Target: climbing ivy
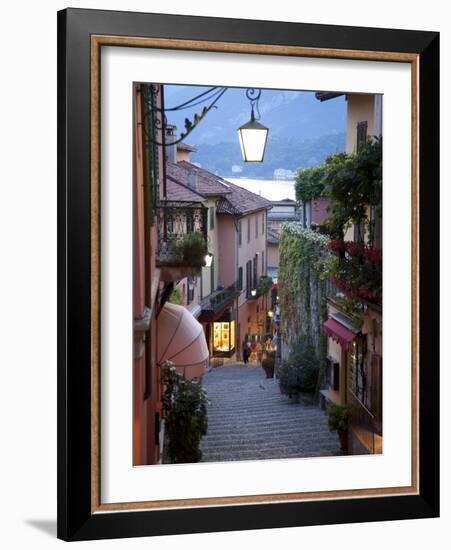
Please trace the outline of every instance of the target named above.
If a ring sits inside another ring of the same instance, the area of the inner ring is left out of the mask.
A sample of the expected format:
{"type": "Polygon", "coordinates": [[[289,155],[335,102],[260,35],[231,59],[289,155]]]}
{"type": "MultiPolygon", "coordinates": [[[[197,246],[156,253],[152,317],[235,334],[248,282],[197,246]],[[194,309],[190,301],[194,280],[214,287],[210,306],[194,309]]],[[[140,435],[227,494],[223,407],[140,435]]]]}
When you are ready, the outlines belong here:
{"type": "Polygon", "coordinates": [[[369,217],[370,207],[380,214],[382,205],[382,138],[371,137],[365,143],[361,145],[358,152],[349,155],[345,154],[338,154],[329,158],[325,167],[323,184],[330,201],[329,209],[330,213],[326,222],[330,234],[337,238],[342,239],[346,231],[352,224],[365,225],[369,232],[371,241],[373,228],[369,217]]]}
{"type": "Polygon", "coordinates": [[[324,268],[324,260],[329,254],[329,237],[314,232],[304,228],[296,223],[284,223],[282,229],[279,244],[280,257],[278,278],[281,309],[281,332],[284,343],[291,347],[300,340],[317,352],[320,366],[319,385],[321,381],[321,375],[325,368],[327,352],[327,339],[322,331],[322,324],[327,318],[326,283],[323,276],[324,268]]]}
{"type": "Polygon", "coordinates": [[[322,196],[325,194],[325,186],[324,182],[327,168],[326,164],[304,169],[295,174],[295,188],[296,200],[299,202],[305,203],[322,196]]]}

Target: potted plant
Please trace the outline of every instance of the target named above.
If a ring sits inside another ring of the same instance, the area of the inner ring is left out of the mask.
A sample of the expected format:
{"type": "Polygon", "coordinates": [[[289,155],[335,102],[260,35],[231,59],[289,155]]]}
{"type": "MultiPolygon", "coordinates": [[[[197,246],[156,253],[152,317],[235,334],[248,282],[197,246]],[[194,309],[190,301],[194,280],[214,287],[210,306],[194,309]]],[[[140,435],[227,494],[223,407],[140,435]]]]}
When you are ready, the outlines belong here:
{"type": "Polygon", "coordinates": [[[206,435],[208,426],[207,407],[209,403],[206,392],[202,385],[200,380],[188,380],[179,373],[173,363],[167,361],[161,367],[161,381],[165,389],[163,395],[163,412],[165,424],[165,452],[171,464],[200,462],[202,455],[200,447],[201,438],[206,435]]]}
{"type": "Polygon", "coordinates": [[[262,367],[265,372],[267,378],[269,379],[274,377],[275,354],[275,352],[269,351],[266,352],[266,353],[266,358],[265,356],[262,360],[262,367]]]}
{"type": "Polygon", "coordinates": [[[180,258],[181,263],[196,266],[205,266],[205,257],[207,253],[207,243],[202,233],[198,232],[193,232],[185,235],[177,243],[177,252],[180,258]]]}
{"type": "Polygon", "coordinates": [[[161,271],[161,280],[168,282],[178,281],[188,276],[194,276],[200,273],[201,268],[206,265],[207,243],[203,234],[199,232],[193,232],[184,235],[180,238],[169,240],[162,249],[157,264],[161,271]]]}
{"type": "Polygon", "coordinates": [[[328,427],[331,432],[336,431],[339,437],[342,452],[348,453],[348,430],[351,408],[347,405],[343,405],[332,403],[327,407],[328,421],[328,427]]]}
{"type": "Polygon", "coordinates": [[[300,341],[293,344],[288,360],[284,360],[278,368],[277,374],[281,393],[286,394],[291,398],[294,397],[297,402],[300,394],[313,394],[317,384],[319,369],[319,363],[311,346],[307,346],[300,341]]]}

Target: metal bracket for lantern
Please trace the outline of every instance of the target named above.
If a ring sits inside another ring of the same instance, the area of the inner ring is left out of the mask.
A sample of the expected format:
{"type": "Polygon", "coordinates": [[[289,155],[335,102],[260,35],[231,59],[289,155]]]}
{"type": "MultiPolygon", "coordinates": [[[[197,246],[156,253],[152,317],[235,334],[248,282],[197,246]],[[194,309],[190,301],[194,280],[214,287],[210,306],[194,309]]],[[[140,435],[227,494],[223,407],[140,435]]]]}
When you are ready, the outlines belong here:
{"type": "Polygon", "coordinates": [[[258,103],[261,95],[261,89],[256,90],[251,88],[246,90],[246,96],[249,100],[251,104],[251,117],[249,121],[238,129],[238,135],[244,162],[251,162],[256,163],[263,162],[269,129],[259,122],[260,114],[258,107],[258,103]],[[257,111],[257,119],[254,112],[257,111]]]}

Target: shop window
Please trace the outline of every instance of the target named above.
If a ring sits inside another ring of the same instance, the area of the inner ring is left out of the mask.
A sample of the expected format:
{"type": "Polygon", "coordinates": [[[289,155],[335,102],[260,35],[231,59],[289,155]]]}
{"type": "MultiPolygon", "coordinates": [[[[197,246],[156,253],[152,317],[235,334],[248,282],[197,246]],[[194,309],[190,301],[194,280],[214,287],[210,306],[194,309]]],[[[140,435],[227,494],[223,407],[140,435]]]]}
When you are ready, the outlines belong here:
{"type": "Polygon", "coordinates": [[[219,321],[212,323],[213,327],[213,336],[212,340],[213,356],[228,356],[232,355],[235,349],[235,320],[224,322],[219,321]]]}

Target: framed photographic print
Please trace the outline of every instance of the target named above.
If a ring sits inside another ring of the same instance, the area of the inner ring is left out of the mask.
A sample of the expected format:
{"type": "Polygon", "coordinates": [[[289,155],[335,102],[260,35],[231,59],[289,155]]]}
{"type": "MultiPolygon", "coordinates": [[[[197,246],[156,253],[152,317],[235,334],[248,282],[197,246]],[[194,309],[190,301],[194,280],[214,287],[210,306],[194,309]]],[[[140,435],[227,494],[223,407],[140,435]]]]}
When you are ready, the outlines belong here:
{"type": "Polygon", "coordinates": [[[58,382],[58,537],[75,540],[433,517],[439,514],[438,207],[439,35],[430,32],[90,10],[68,9],[58,13],[59,357],[58,382]]]}

